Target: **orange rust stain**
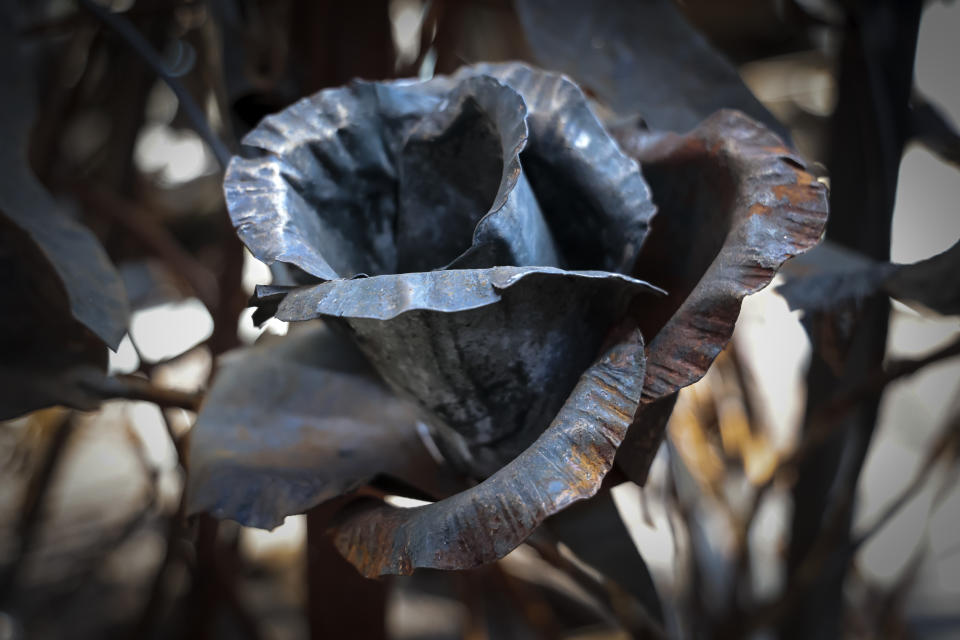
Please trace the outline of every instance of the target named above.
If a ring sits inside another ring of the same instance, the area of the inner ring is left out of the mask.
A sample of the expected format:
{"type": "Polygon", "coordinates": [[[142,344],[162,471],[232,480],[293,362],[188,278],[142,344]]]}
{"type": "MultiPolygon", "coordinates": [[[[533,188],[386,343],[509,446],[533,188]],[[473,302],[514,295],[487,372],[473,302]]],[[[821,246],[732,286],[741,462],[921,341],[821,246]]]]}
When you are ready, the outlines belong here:
{"type": "Polygon", "coordinates": [[[577,446],[573,447],[570,453],[570,464],[580,472],[577,476],[577,480],[567,488],[580,495],[585,494],[589,495],[595,492],[603,478],[610,469],[612,461],[612,455],[606,455],[604,451],[594,443],[584,448],[577,446]]]}
{"type": "Polygon", "coordinates": [[[797,176],[796,182],[792,184],[775,185],[772,189],[774,196],[779,200],[785,199],[792,205],[796,206],[813,203],[819,201],[820,197],[820,190],[819,186],[813,188],[814,181],[813,176],[805,171],[791,167],[797,176]]]}
{"type": "Polygon", "coordinates": [[[784,146],[780,145],[775,145],[773,146],[766,146],[762,147],[762,150],[775,154],[779,155],[783,155],[792,156],[793,152],[784,146]]]}
{"type": "Polygon", "coordinates": [[[760,203],[756,203],[750,206],[748,211],[750,215],[765,215],[771,212],[771,208],[760,203]]]}

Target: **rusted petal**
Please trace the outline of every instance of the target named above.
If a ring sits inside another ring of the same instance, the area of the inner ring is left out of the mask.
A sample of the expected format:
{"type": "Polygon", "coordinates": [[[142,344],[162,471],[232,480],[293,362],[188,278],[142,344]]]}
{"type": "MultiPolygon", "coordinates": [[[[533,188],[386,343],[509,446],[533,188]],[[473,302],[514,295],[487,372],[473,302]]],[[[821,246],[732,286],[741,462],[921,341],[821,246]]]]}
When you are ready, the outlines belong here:
{"type": "Polygon", "coordinates": [[[500,559],[522,542],[544,519],[574,502],[594,495],[609,469],[639,400],[644,370],[643,341],[638,333],[612,349],[584,373],[548,429],[530,447],[481,484],[439,502],[411,509],[401,509],[375,502],[358,503],[332,530],[336,547],[363,574],[370,577],[392,574],[409,574],[416,568],[463,569],[500,559]]]}
{"type": "Polygon", "coordinates": [[[437,271],[327,282],[290,293],[279,306],[277,317],[290,322],[318,317],[335,318],[344,323],[379,373],[395,388],[416,400],[426,411],[447,455],[459,458],[464,470],[483,478],[522,451],[548,426],[581,373],[595,357],[611,326],[640,294],[660,291],[645,282],[609,272],[572,272],[549,268],[500,267],[491,269],[437,271]]]}
{"type": "Polygon", "coordinates": [[[642,482],[662,435],[662,425],[657,434],[644,433],[649,406],[701,378],[731,336],[743,297],[766,286],[784,261],[813,247],[820,239],[827,217],[826,189],[806,171],[803,161],[766,128],[737,111],[720,111],[687,135],[649,133],[635,128],[617,131],[621,145],[643,165],[660,211],[634,271],[666,288],[670,295],[647,306],[640,318],[644,335],[651,336],[641,410],[619,460],[634,481],[642,482]]]}
{"type": "Polygon", "coordinates": [[[271,528],[281,523],[285,516],[305,511],[316,504],[346,493],[379,474],[394,476],[432,495],[446,495],[449,482],[430,458],[417,433],[417,408],[392,394],[379,382],[355,348],[322,326],[310,326],[281,339],[232,353],[225,359],[190,437],[189,512],[206,511],[219,518],[228,518],[250,526],[271,528]]]}

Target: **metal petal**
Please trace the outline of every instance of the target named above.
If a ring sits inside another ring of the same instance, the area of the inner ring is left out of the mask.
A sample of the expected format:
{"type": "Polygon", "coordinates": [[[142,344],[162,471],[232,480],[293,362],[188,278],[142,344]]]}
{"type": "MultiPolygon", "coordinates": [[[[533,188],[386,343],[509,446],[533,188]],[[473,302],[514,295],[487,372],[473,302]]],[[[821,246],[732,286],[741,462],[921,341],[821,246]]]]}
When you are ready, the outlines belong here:
{"type": "Polygon", "coordinates": [[[449,106],[427,115],[411,132],[404,143],[399,161],[397,250],[399,255],[397,271],[403,272],[428,270],[453,262],[458,267],[482,268],[503,265],[560,266],[552,237],[520,165],[520,154],[527,142],[526,106],[518,93],[489,76],[479,75],[460,79],[448,98],[449,106]]]}
{"type": "Polygon", "coordinates": [[[591,110],[584,94],[574,83],[560,74],[547,72],[519,63],[481,64],[461,69],[457,75],[482,73],[495,77],[520,93],[527,105],[530,140],[521,157],[523,166],[558,245],[566,267],[572,269],[599,269],[628,273],[642,245],[655,211],[649,189],[636,162],[622,152],[591,110]]]}
{"type": "Polygon", "coordinates": [[[399,509],[380,503],[359,503],[333,530],[336,548],[367,577],[394,574],[410,574],[415,568],[466,569],[501,558],[521,543],[544,519],[577,501],[594,495],[613,462],[613,458],[639,401],[644,369],[643,341],[637,332],[628,340],[616,346],[586,371],[547,430],[524,452],[481,484],[439,502],[411,509],[399,509]]]}
{"type": "Polygon", "coordinates": [[[552,238],[519,165],[519,155],[527,140],[526,111],[520,95],[491,77],[467,76],[457,79],[437,78],[428,82],[354,83],[348,87],[323,91],[267,118],[243,140],[250,157],[233,159],[225,176],[225,192],[233,221],[243,241],[260,260],[287,262],[318,278],[329,279],[361,273],[375,274],[440,268],[469,250],[463,262],[485,267],[500,264],[559,265],[552,238]]]}
{"type": "Polygon", "coordinates": [[[437,109],[441,102],[446,85],[356,82],[346,87],[321,91],[264,120],[244,138],[246,157],[235,157],[226,170],[224,187],[227,205],[240,238],[257,258],[269,264],[277,260],[295,265],[307,273],[320,279],[334,279],[346,274],[391,272],[396,266],[396,245],[393,233],[396,215],[396,155],[407,132],[426,114],[437,109]]]}
{"type": "Polygon", "coordinates": [[[827,217],[827,189],[805,170],[804,162],[769,130],[737,111],[720,111],[687,135],[652,133],[636,129],[618,131],[622,146],[643,164],[660,209],[647,244],[638,261],[635,272],[656,281],[667,289],[670,295],[645,308],[640,322],[644,335],[651,336],[642,404],[619,459],[631,478],[642,483],[660,441],[665,420],[648,420],[648,416],[664,417],[656,402],[672,402],[671,394],[698,380],[730,339],[743,297],[766,286],[784,261],[813,247],[820,239],[827,217]]]}
{"type": "Polygon", "coordinates": [[[379,474],[391,475],[434,495],[445,495],[450,488],[423,445],[417,432],[418,411],[414,405],[393,395],[379,382],[355,348],[323,326],[313,326],[279,339],[231,354],[222,366],[191,433],[189,458],[191,466],[188,486],[189,512],[206,511],[219,518],[229,518],[250,526],[271,528],[281,523],[285,516],[305,511],[319,503],[350,491],[379,474]]]}
{"type": "Polygon", "coordinates": [[[290,322],[318,317],[338,318],[345,323],[375,368],[393,387],[414,398],[433,418],[432,424],[447,450],[475,475],[484,477],[528,446],[550,423],[576,379],[594,358],[612,325],[638,295],[662,291],[644,282],[609,272],[573,272],[550,268],[498,267],[490,269],[441,271],[333,281],[291,292],[279,305],[277,317],[290,322]]]}
{"type": "Polygon", "coordinates": [[[496,266],[559,266],[627,272],[635,259],[655,210],[636,162],[624,155],[597,120],[579,89],[566,78],[516,64],[467,66],[451,77],[438,77],[428,82],[354,83],[348,87],[323,91],[267,118],[244,139],[247,157],[232,160],[225,178],[226,199],[237,231],[255,256],[268,263],[285,261],[320,279],[442,268],[486,268],[496,266]]]}

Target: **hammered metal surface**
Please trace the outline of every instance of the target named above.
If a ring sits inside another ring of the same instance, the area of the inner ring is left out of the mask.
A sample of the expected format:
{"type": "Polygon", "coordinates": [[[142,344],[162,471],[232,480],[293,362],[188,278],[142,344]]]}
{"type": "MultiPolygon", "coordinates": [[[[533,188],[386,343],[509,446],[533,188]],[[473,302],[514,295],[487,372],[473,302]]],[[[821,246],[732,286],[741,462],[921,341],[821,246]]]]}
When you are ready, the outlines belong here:
{"type": "Polygon", "coordinates": [[[638,297],[647,298],[659,290],[634,278],[607,272],[572,272],[548,268],[501,267],[481,270],[458,270],[381,276],[347,281],[332,281],[291,292],[280,305],[276,317],[291,322],[321,317],[339,320],[348,327],[363,352],[389,383],[425,407],[440,442],[448,452],[466,451],[465,470],[480,478],[488,475],[520,453],[546,428],[581,373],[595,357],[610,327],[638,297]]]}
{"type": "Polygon", "coordinates": [[[611,465],[639,401],[644,371],[643,341],[637,333],[613,348],[585,372],[547,430],[523,453],[479,485],[433,504],[405,510],[377,502],[364,502],[347,511],[333,530],[334,542],[343,555],[367,577],[394,574],[409,574],[416,568],[466,569],[501,558],[525,540],[544,519],[578,500],[594,496],[611,465]]]}
{"type": "Polygon", "coordinates": [[[321,280],[445,267],[550,266],[626,271],[638,252],[655,209],[637,163],[623,154],[590,110],[583,93],[568,79],[517,63],[464,67],[451,77],[440,76],[426,82],[399,81],[378,83],[357,81],[346,87],[321,91],[266,119],[244,139],[244,157],[233,158],[225,175],[225,199],[238,234],[255,256],[267,263],[286,262],[321,280]]]}
{"type": "Polygon", "coordinates": [[[720,112],[687,136],[620,128],[617,145],[591,111],[581,91],[565,77],[516,64],[472,66],[428,82],[357,83],[318,94],[265,121],[246,138],[247,157],[232,162],[225,187],[231,214],[243,240],[261,260],[289,262],[321,283],[301,287],[262,289],[262,311],[291,322],[322,318],[349,334],[384,380],[420,407],[447,462],[482,482],[471,489],[425,507],[402,511],[375,501],[357,504],[334,529],[338,549],[367,576],[407,573],[418,567],[462,569],[499,558],[518,545],[545,517],[596,492],[625,436],[633,443],[617,460],[641,482],[659,443],[677,390],[700,378],[731,335],[742,297],[766,285],[781,262],[818,241],[826,216],[825,191],[772,133],[740,113],[720,112]],[[652,339],[645,357],[639,332],[588,369],[605,341],[631,323],[652,339]],[[657,216],[637,160],[650,170],[653,199],[664,211],[657,216]],[[666,292],[626,274],[651,280],[666,292]]]}
{"type": "Polygon", "coordinates": [[[784,261],[813,247],[820,240],[827,218],[827,190],[808,172],[802,159],[769,130],[738,111],[720,111],[687,135],[647,131],[633,127],[616,132],[622,147],[643,164],[660,211],[633,273],[653,280],[670,292],[666,297],[647,306],[639,324],[649,340],[648,363],[642,405],[617,460],[632,479],[642,484],[662,437],[669,411],[652,407],[657,403],[673,403],[672,394],[700,379],[732,335],[743,297],[767,286],[784,261]]]}

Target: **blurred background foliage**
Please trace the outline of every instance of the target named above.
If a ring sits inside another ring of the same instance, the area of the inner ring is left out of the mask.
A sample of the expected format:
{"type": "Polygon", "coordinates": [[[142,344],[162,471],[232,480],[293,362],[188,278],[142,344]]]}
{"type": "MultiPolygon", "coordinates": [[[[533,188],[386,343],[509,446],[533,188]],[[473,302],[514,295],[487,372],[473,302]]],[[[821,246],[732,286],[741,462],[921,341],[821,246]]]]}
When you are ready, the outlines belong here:
{"type": "Polygon", "coordinates": [[[78,0],[6,1],[3,6],[3,148],[0,152],[0,268],[5,285],[2,331],[0,461],[0,639],[72,637],[438,638],[785,637],[955,637],[960,631],[960,492],[956,490],[959,427],[956,250],[900,288],[881,287],[876,265],[917,262],[951,248],[960,236],[959,138],[950,122],[960,117],[960,87],[955,60],[960,8],[951,3],[790,0],[558,3],[499,0],[78,0]],[[609,494],[626,527],[589,514],[585,540],[611,551],[594,563],[536,537],[499,563],[473,571],[364,582],[336,553],[321,532],[335,505],[323,505],[269,533],[201,517],[183,518],[184,444],[222,353],[288,329],[276,320],[256,329],[245,306],[255,284],[270,281],[270,271],[244,252],[227,217],[221,189],[223,165],[251,126],[304,95],[360,77],[374,79],[448,73],[466,62],[524,59],[572,74],[597,101],[596,110],[609,121],[639,113],[657,127],[685,129],[717,107],[739,107],[790,137],[832,189],[828,245],[785,272],[802,286],[804,320],[772,289],[747,299],[734,340],[702,381],[683,391],[645,488],[623,482],[609,494]],[[625,626],[622,599],[631,597],[609,569],[640,551],[654,578],[664,625],[625,626]]]}

